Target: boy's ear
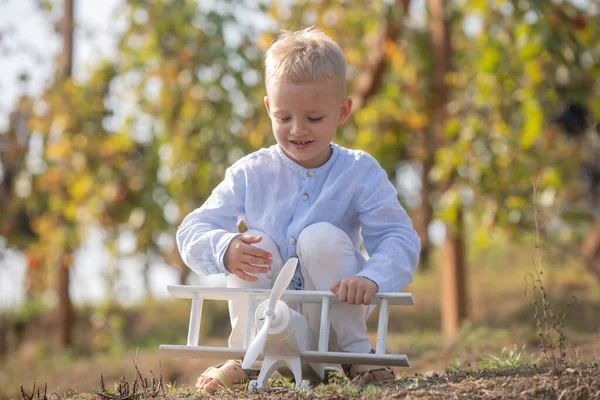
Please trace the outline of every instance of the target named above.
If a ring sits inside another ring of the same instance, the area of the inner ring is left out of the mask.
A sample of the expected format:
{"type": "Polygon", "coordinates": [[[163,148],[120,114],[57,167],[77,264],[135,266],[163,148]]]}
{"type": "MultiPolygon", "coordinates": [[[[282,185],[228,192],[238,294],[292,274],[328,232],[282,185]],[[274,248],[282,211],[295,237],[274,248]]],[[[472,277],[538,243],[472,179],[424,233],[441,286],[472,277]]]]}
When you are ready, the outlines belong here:
{"type": "Polygon", "coordinates": [[[268,96],[264,96],[264,104],[267,111],[270,116],[270,106],[268,96]]]}
{"type": "Polygon", "coordinates": [[[339,124],[343,124],[348,118],[351,112],[352,108],[353,101],[351,97],[347,96],[349,97],[344,98],[341,105],[339,118],[338,121],[339,124]]]}

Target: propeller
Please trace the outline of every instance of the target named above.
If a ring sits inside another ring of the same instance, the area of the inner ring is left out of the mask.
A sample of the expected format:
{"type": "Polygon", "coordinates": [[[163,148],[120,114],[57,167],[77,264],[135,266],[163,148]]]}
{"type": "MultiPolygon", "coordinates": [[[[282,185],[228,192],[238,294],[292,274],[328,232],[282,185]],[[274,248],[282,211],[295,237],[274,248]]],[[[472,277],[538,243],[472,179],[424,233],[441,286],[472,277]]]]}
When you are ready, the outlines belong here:
{"type": "Polygon", "coordinates": [[[246,352],[242,365],[242,369],[249,369],[263,350],[266,342],[267,334],[271,324],[272,319],[274,315],[275,307],[277,302],[289,285],[294,275],[298,261],[298,258],[290,258],[283,267],[274,284],[269,298],[267,307],[264,314],[266,319],[262,327],[250,344],[246,352]]]}

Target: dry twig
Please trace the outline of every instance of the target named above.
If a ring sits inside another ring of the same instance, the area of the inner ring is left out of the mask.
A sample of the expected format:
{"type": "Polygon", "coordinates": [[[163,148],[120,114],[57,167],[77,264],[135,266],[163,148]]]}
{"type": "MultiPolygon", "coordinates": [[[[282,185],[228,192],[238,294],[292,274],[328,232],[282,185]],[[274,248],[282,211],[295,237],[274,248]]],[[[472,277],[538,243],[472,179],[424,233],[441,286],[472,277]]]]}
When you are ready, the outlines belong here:
{"type": "Polygon", "coordinates": [[[97,394],[98,400],[133,400],[138,396],[142,396],[145,398],[155,398],[161,395],[165,395],[163,383],[162,370],[162,366],[159,360],[160,372],[158,379],[156,377],[154,373],[150,369],[150,373],[152,376],[150,382],[140,373],[138,366],[138,355],[136,350],[136,355],[133,361],[136,372],[136,375],[132,386],[129,384],[124,376],[121,377],[119,381],[115,386],[114,394],[109,392],[105,386],[103,375],[101,374],[100,384],[99,382],[100,389],[97,394]]]}
{"type": "Polygon", "coordinates": [[[568,304],[562,314],[557,314],[552,311],[547,293],[543,283],[543,264],[544,258],[541,250],[540,239],[541,228],[540,223],[539,210],[537,207],[537,182],[533,181],[533,188],[534,218],[536,230],[536,234],[534,242],[535,252],[532,258],[534,268],[535,276],[531,273],[526,274],[525,279],[526,284],[525,291],[525,295],[527,295],[527,277],[531,279],[532,290],[533,294],[534,315],[537,331],[537,335],[541,338],[540,347],[543,353],[543,356],[550,366],[553,372],[557,373],[561,373],[567,365],[566,360],[566,338],[561,328],[565,328],[564,319],[569,307],[577,302],[577,298],[572,295],[572,302],[568,304]],[[541,305],[537,300],[541,297],[541,305]]]}

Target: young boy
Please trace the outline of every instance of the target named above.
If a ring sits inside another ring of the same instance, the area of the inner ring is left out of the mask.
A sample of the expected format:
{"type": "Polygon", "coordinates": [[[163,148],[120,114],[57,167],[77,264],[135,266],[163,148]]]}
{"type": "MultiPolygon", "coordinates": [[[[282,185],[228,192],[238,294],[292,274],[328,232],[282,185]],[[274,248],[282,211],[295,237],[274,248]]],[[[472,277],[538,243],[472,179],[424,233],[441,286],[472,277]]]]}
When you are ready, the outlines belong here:
{"type": "MultiPolygon", "coordinates": [[[[331,306],[332,339],[330,350],[367,353],[373,350],[366,334],[367,305],[377,291],[399,291],[411,282],[420,250],[420,241],[409,218],[397,200],[397,192],[376,160],[364,152],[349,150],[332,143],[338,125],[346,121],[352,109],[352,99],[345,94],[346,63],[343,53],[337,44],[318,29],[312,27],[296,32],[284,32],[267,52],[265,64],[266,96],[264,100],[277,144],[244,157],[229,168],[224,179],[203,206],[186,217],[178,230],[177,241],[183,259],[192,270],[204,275],[222,273],[227,274],[227,286],[238,288],[271,288],[285,261],[294,256],[300,260],[290,290],[332,290],[344,304],[331,306]],[[237,233],[237,223],[244,220],[250,229],[243,234],[237,233]],[[370,258],[365,260],[359,250],[362,239],[370,258]]],[[[237,362],[231,361],[217,368],[210,367],[198,380],[197,388],[214,392],[220,385],[228,387],[248,379],[248,371],[243,371],[237,362]]],[[[247,305],[239,301],[229,301],[232,334],[229,339],[229,347],[243,347],[247,305]]],[[[349,376],[365,382],[390,380],[395,376],[389,367],[353,365],[345,367],[349,376]]],[[[307,319],[315,340],[319,332],[320,304],[302,304],[301,311],[307,319]]]]}

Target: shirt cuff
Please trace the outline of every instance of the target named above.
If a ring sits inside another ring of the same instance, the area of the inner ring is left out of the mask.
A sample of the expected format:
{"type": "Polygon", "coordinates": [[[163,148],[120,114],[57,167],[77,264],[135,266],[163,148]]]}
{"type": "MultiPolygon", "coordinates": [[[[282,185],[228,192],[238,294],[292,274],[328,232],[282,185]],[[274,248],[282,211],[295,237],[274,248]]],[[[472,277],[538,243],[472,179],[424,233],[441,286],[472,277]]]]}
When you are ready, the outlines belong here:
{"type": "Polygon", "coordinates": [[[224,262],[224,256],[232,240],[236,237],[243,235],[240,233],[225,233],[219,240],[216,247],[215,254],[215,263],[220,271],[227,276],[232,273],[225,267],[224,262]]]}
{"type": "Polygon", "coordinates": [[[369,279],[374,282],[378,287],[378,292],[384,292],[389,291],[387,287],[385,287],[385,283],[386,279],[380,274],[376,271],[372,270],[364,269],[363,270],[356,274],[355,276],[361,276],[369,279]]]}
{"type": "MultiPolygon", "coordinates": [[[[377,284],[378,288],[378,292],[399,292],[403,290],[406,286],[412,282],[412,278],[409,273],[407,277],[407,275],[403,275],[399,282],[394,282],[390,280],[390,278],[383,275],[377,270],[367,267],[354,276],[362,276],[367,278],[371,280],[377,284]]],[[[367,263],[368,266],[368,260],[367,263]]]]}

